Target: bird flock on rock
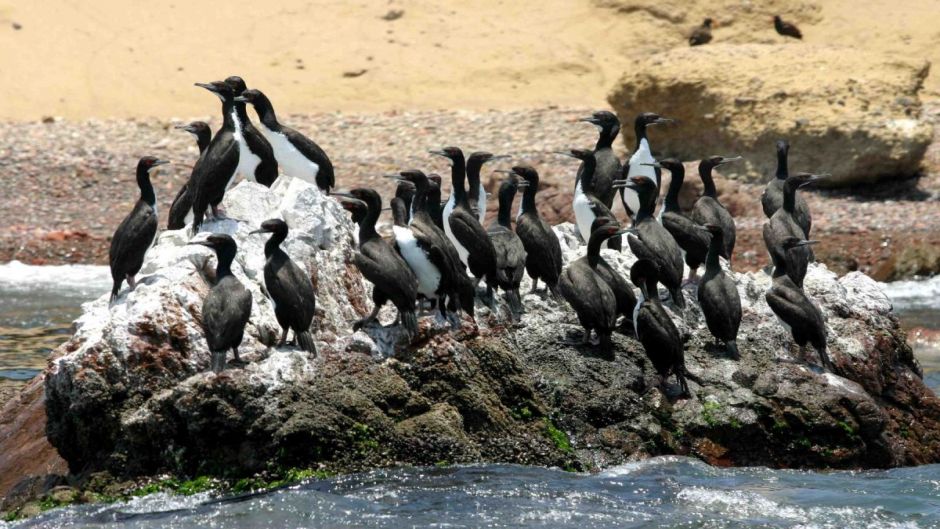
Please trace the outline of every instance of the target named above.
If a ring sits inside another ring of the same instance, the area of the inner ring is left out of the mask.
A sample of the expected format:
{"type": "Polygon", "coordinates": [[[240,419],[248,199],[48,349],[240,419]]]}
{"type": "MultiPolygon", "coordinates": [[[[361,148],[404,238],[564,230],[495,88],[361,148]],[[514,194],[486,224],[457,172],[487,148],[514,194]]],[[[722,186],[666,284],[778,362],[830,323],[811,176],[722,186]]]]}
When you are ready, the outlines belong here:
{"type": "MultiPolygon", "coordinates": [[[[598,127],[598,140],[593,150],[575,148],[557,152],[581,162],[574,176],[573,219],[586,246],[585,254],[564,267],[559,237],[538,211],[539,173],[532,165],[518,164],[492,171],[507,175],[497,186],[497,218],[484,228],[487,195],[479,179],[484,166],[509,157],[474,151],[467,157],[459,147],[449,146],[428,153],[446,159],[451,170],[449,199],[442,201],[442,177],[414,168],[387,175],[398,184],[389,205],[393,220],[391,237],[381,237],[376,226],[384,209],[381,194],[366,186],[336,192],[332,163],[322,149],[308,137],[278,122],[269,99],[258,90],[248,90],[242,78],[230,77],[224,81],[199,84],[222,100],[223,124],[213,136],[205,123],[198,122],[180,127],[196,137],[200,153],[190,177],[175,198],[167,228],[197,233],[207,215],[221,219],[223,193],[240,177],[270,186],[278,177],[302,178],[341,204],[358,228],[354,265],[372,285],[373,311],[353,324],[353,330],[376,328],[381,308],[390,301],[396,310],[400,341],[410,343],[419,337],[419,316],[435,318],[457,329],[475,318],[476,303],[489,307],[493,318],[505,319],[510,327],[520,326],[525,309],[520,285],[526,273],[532,281],[531,291],[562,310],[565,303],[573,310],[584,333],[571,343],[596,349],[608,359],[616,354],[613,331],[636,336],[664,383],[673,374],[683,395],[688,395],[683,342],[670,312],[683,319],[689,314],[682,286],[697,283],[697,301],[716,344],[735,360],[741,357],[737,340],[743,309],[731,267],[736,237],[735,220],[718,198],[712,170],[741,157],[708,156],[697,165],[705,191],[687,215],[679,206],[679,193],[684,181],[684,164],[675,158],[654,159],[647,128],[675,122],[652,112],[639,113],[634,122],[637,141],[633,154],[623,163],[611,148],[621,129],[618,117],[602,110],[582,120],[598,127]],[[601,250],[631,252],[638,258],[626,278],[605,259],[601,250]],[[612,212],[617,193],[631,224],[622,226],[612,212]],[[657,215],[663,169],[672,177],[657,215]],[[245,111],[247,103],[255,106],[260,124],[255,128],[245,111]],[[522,194],[514,216],[513,205],[517,194],[522,194]]],[[[813,261],[810,211],[797,190],[825,179],[825,175],[787,172],[789,145],[783,139],[777,143],[777,172],[760,199],[768,219],[762,234],[773,265],[772,283],[764,298],[801,350],[811,344],[825,369],[833,369],[826,352],[826,329],[822,314],[802,286],[809,262],[813,261]]],[[[251,233],[269,235],[264,248],[264,286],[282,331],[278,346],[284,346],[291,330],[297,347],[316,355],[314,322],[317,294],[309,276],[281,247],[290,230],[283,219],[269,219],[251,233]]],[[[238,348],[251,315],[252,295],[231,271],[237,243],[227,234],[214,233],[189,243],[213,249],[217,260],[215,278],[202,307],[202,321],[215,372],[225,368],[228,350],[239,364],[238,348]]],[[[166,162],[149,156],[139,160],[136,174],[141,197],[115,232],[109,253],[113,284],[111,303],[118,301],[124,279],[133,291],[136,276],[158,232],[156,200],[149,172],[166,162]]]]}

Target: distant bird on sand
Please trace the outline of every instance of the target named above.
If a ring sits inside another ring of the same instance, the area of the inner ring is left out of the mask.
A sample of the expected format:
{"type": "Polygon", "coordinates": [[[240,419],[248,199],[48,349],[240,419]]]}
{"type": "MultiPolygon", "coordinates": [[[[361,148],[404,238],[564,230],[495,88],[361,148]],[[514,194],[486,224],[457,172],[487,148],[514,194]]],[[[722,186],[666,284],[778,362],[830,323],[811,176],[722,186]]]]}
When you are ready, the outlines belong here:
{"type": "Polygon", "coordinates": [[[802,32],[793,24],[785,21],[778,15],[774,15],[774,26],[777,33],[781,35],[798,39],[802,39],[802,32]]]}
{"type": "Polygon", "coordinates": [[[702,24],[694,28],[689,38],[689,46],[697,46],[709,43],[712,39],[712,35],[711,31],[713,20],[710,18],[705,18],[702,24]]]}

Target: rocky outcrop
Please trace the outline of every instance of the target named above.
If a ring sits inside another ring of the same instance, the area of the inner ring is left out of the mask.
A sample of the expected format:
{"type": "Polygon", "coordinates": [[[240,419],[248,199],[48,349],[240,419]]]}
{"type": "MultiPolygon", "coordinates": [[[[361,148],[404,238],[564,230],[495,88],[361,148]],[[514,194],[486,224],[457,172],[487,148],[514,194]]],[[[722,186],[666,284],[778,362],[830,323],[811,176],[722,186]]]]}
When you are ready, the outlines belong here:
{"type": "MultiPolygon", "coordinates": [[[[379,465],[500,461],[592,469],[663,453],[694,454],[716,464],[757,464],[792,467],[883,467],[940,461],[940,402],[922,383],[917,365],[887,301],[875,282],[857,272],[839,279],[821,266],[812,266],[805,283],[828,317],[830,354],[841,375],[822,373],[787,344],[786,334],[762,299],[770,279],[762,273],[736,275],[745,313],[739,344],[743,358],[736,363],[714,347],[697,308],[674,314],[686,344],[692,399],[676,400],[674,386],[665,395],[643,350],[627,328],[614,336],[616,355],[611,361],[588,348],[565,345],[566,335],[579,331],[573,311],[538,294],[525,295],[527,311],[519,326],[478,307],[477,324],[465,319],[459,333],[430,315],[422,318],[419,335],[411,345],[401,343],[396,329],[375,326],[353,334],[350,323],[371,308],[369,288],[351,263],[351,226],[335,202],[304,183],[282,178],[271,190],[244,182],[225,196],[228,215],[243,220],[209,223],[207,228],[232,234],[241,246],[233,271],[252,291],[255,302],[242,353],[250,364],[217,375],[208,372],[209,357],[200,328],[200,301],[206,292],[204,249],[185,245],[183,233],[165,232],[147,259],[140,286],[109,308],[106,296],[85,306],[74,336],[57,351],[46,373],[47,436],[75,472],[106,470],[118,475],[211,473],[233,477],[276,466],[323,466],[335,470],[355,470],[379,465]],[[272,309],[260,289],[263,238],[246,233],[273,215],[286,218],[292,229],[285,248],[310,271],[318,292],[317,338],[320,354],[315,358],[293,347],[272,348],[277,332],[272,309]]],[[[570,224],[556,228],[568,261],[584,253],[570,224]]],[[[605,250],[605,256],[626,275],[633,256],[605,250]]],[[[387,308],[381,320],[390,323],[395,317],[387,308]]]]}
{"type": "MultiPolygon", "coordinates": [[[[654,111],[680,120],[678,127],[655,131],[652,142],[659,155],[693,160],[714,154],[744,156],[746,161],[722,167],[724,174],[740,179],[756,180],[772,176],[776,161],[774,143],[784,137],[791,142],[790,170],[832,173],[831,185],[842,185],[913,176],[919,172],[923,156],[932,137],[932,126],[921,118],[920,88],[929,71],[929,63],[923,60],[866,53],[840,48],[805,45],[721,44],[689,48],[679,48],[637,60],[611,91],[608,100],[623,121],[630,124],[640,111],[654,111]]],[[[624,140],[632,147],[634,135],[627,133],[624,140]]]]}

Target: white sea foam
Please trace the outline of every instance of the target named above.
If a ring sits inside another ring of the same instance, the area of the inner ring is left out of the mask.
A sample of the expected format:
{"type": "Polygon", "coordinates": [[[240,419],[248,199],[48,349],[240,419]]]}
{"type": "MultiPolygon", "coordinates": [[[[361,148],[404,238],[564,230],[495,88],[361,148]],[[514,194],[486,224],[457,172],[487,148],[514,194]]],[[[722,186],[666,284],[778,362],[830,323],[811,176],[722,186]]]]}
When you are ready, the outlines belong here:
{"type": "Polygon", "coordinates": [[[879,284],[889,298],[896,309],[909,309],[940,308],[940,276],[934,276],[926,279],[897,281],[879,284]]]}
{"type": "Polygon", "coordinates": [[[31,291],[39,289],[44,290],[65,290],[80,293],[87,292],[91,294],[106,292],[110,291],[111,283],[110,272],[108,266],[80,265],[45,265],[41,266],[29,265],[15,260],[7,263],[0,264],[0,291],[31,291]]]}

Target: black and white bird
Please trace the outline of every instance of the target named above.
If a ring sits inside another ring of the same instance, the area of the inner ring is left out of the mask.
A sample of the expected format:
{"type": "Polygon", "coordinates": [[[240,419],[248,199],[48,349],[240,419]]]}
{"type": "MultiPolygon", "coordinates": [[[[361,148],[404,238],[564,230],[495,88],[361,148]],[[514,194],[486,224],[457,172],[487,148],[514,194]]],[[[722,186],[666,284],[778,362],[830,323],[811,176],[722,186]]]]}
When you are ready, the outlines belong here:
{"type": "MultiPolygon", "coordinates": [[[[579,121],[590,123],[598,127],[598,138],[593,151],[594,163],[594,175],[591,185],[581,184],[582,190],[591,192],[601,200],[608,210],[613,207],[613,201],[616,195],[616,189],[613,185],[614,181],[622,177],[622,164],[619,158],[613,150],[613,143],[619,134],[621,127],[620,121],[614,113],[605,110],[594,112],[591,117],[579,119],[579,121]]],[[[576,192],[582,173],[587,169],[583,163],[579,168],[576,179],[576,192]]],[[[588,240],[590,233],[584,234],[584,241],[588,240]]]]}
{"type": "MultiPolygon", "coordinates": [[[[775,257],[772,285],[765,295],[765,299],[782,324],[790,333],[795,343],[800,347],[801,353],[805,352],[805,346],[809,343],[816,351],[825,370],[832,371],[833,367],[826,351],[827,343],[827,333],[824,319],[820,310],[810,299],[801,287],[795,284],[788,275],[786,261],[775,257]]],[[[785,250],[790,251],[799,247],[813,244],[817,241],[788,237],[782,243],[785,250]]]]}
{"type": "Polygon", "coordinates": [[[245,328],[250,318],[252,305],[252,295],[232,272],[231,265],[237,253],[237,244],[228,234],[212,234],[205,240],[192,242],[188,244],[205,246],[214,250],[217,258],[217,265],[215,275],[215,282],[203,302],[202,311],[202,322],[206,339],[211,356],[210,368],[217,373],[222,371],[226,364],[226,354],[231,349],[234,355],[234,362],[241,364],[238,349],[243,339],[245,328]]]}
{"type": "Polygon", "coordinates": [[[557,283],[562,270],[562,254],[559,240],[549,224],[541,218],[536,205],[536,196],[539,184],[539,174],[533,167],[526,165],[513,166],[512,171],[503,171],[517,176],[526,182],[518,214],[516,218],[516,232],[522,242],[527,254],[526,261],[526,270],[533,282],[530,294],[537,290],[539,280],[543,280],[554,298],[558,296],[557,283]]]}
{"type": "Polygon", "coordinates": [[[785,36],[798,39],[802,39],[802,34],[797,26],[789,22],[784,21],[779,15],[775,15],[773,21],[776,32],[782,36],[785,36]]]}
{"type": "MultiPolygon", "coordinates": [[[[278,177],[279,167],[274,151],[270,143],[253,125],[248,116],[245,102],[234,98],[233,102],[235,129],[235,139],[239,144],[240,152],[239,165],[237,171],[246,179],[270,187],[278,177]]],[[[237,76],[229,76],[225,81],[231,88],[235,98],[240,96],[248,89],[243,79],[237,76]]]]}
{"type": "Polygon", "coordinates": [[[287,223],[280,219],[269,219],[262,223],[260,228],[250,234],[262,234],[266,233],[271,235],[264,247],[265,260],[264,271],[264,284],[273,306],[276,318],[282,329],[282,333],[278,346],[285,346],[289,331],[293,330],[296,344],[305,351],[316,354],[317,350],[310,328],[315,315],[316,303],[316,296],[311,279],[288,255],[280,246],[286,239],[289,229],[287,223]]]}
{"type": "MultiPolygon", "coordinates": [[[[375,190],[367,188],[351,189],[348,196],[339,195],[341,203],[345,209],[352,211],[365,208],[364,214],[360,213],[355,215],[359,220],[359,247],[352,260],[364,277],[373,284],[372,298],[374,305],[372,312],[367,316],[354,324],[354,331],[378,320],[378,312],[387,301],[391,301],[398,311],[397,323],[402,326],[410,340],[418,334],[418,324],[415,310],[418,291],[418,281],[412,269],[399,253],[377,233],[375,227],[382,209],[381,197],[375,190]]],[[[396,223],[395,233],[407,228],[396,223]]]]}
{"type": "MultiPolygon", "coordinates": [[[[193,195],[190,189],[191,176],[181,188],[171,205],[168,216],[167,230],[176,230],[184,228],[186,224],[192,221],[192,213],[193,195]]],[[[211,141],[212,134],[209,125],[201,121],[195,121],[188,124],[174,127],[190,133],[195,137],[199,151],[199,158],[203,156],[211,141]]]]}
{"type": "Polygon", "coordinates": [[[697,281],[697,269],[705,262],[711,237],[709,233],[700,229],[700,226],[682,212],[679,202],[679,196],[684,180],[684,165],[678,160],[674,158],[666,158],[655,164],[670,171],[671,179],[659,216],[660,223],[673,237],[681,250],[684,261],[690,270],[687,282],[691,283],[697,281]]]}
{"type": "MultiPolygon", "coordinates": [[[[635,121],[636,148],[628,163],[624,166],[623,171],[628,180],[638,176],[644,176],[651,179],[655,184],[658,194],[661,178],[661,170],[651,165],[655,162],[647,135],[647,128],[650,126],[671,123],[675,120],[662,117],[654,113],[647,112],[638,115],[635,121]]],[[[625,209],[631,217],[639,210],[640,206],[639,198],[634,190],[624,187],[621,191],[621,199],[625,209]]]]}
{"type": "Polygon", "coordinates": [[[497,286],[505,292],[505,296],[513,319],[518,320],[524,310],[519,290],[525,271],[526,258],[527,254],[521,240],[513,230],[511,223],[511,214],[512,204],[518,188],[529,186],[527,181],[519,181],[516,177],[512,176],[500,184],[498,192],[498,209],[497,218],[489,227],[487,231],[496,251],[497,267],[497,286]]]}
{"type": "Polygon", "coordinates": [[[690,46],[697,46],[709,43],[712,39],[712,31],[713,20],[710,18],[705,18],[700,26],[695,27],[691,33],[688,40],[690,46]]]}
{"type": "Polygon", "coordinates": [[[801,246],[788,250],[784,248],[783,241],[789,237],[805,238],[805,234],[797,219],[796,203],[797,189],[812,185],[825,178],[821,175],[814,175],[807,173],[798,173],[787,178],[783,187],[783,206],[774,213],[763,228],[763,239],[772,259],[787,260],[787,273],[797,286],[802,287],[809,263],[815,259],[810,246],[801,246]]]}
{"type": "MultiPolygon", "coordinates": [[[[465,171],[463,154],[458,147],[448,147],[440,151],[432,151],[433,154],[447,158],[452,161],[452,193],[451,197],[453,204],[449,211],[445,208],[444,219],[445,231],[457,250],[461,260],[478,283],[485,279],[487,287],[487,299],[493,300],[493,290],[496,285],[496,270],[497,266],[495,249],[492,242],[471,207],[465,184],[465,171]]],[[[447,201],[450,208],[451,201],[447,201]]]]}
{"type": "Polygon", "coordinates": [[[236,118],[234,94],[230,86],[221,80],[210,83],[196,83],[196,85],[206,89],[218,96],[222,102],[223,125],[213,137],[206,151],[200,157],[193,169],[189,184],[193,199],[193,215],[192,234],[197,233],[210,206],[214,217],[220,217],[219,205],[224,197],[224,193],[235,179],[240,162],[240,148],[236,136],[236,118]]]}
{"type": "Polygon", "coordinates": [[[730,262],[732,258],[736,240],[736,227],[733,217],[718,199],[717,191],[712,174],[713,169],[721,165],[743,159],[739,157],[731,157],[713,156],[700,161],[699,172],[704,188],[703,195],[695,202],[691,215],[692,220],[699,225],[714,224],[721,227],[723,235],[724,249],[721,255],[730,262]]]}
{"type": "Polygon", "coordinates": [[[675,374],[683,396],[691,396],[685,378],[686,372],[684,356],[684,349],[678,329],[662,305],[657,294],[658,271],[655,263],[646,259],[640,259],[631,267],[631,281],[641,290],[634,314],[634,328],[638,339],[643,346],[647,356],[660,376],[664,387],[668,375],[675,374]]]}
{"type": "MultiPolygon", "coordinates": [[[[761,196],[761,203],[764,214],[768,219],[783,206],[783,189],[784,183],[789,175],[788,166],[788,159],[789,143],[785,140],[780,140],[776,142],[777,163],[775,176],[767,185],[761,196]]],[[[809,238],[812,225],[812,219],[808,205],[802,195],[797,195],[794,207],[794,218],[803,230],[805,238],[809,238]]]]}
{"type": "Polygon", "coordinates": [[[666,228],[655,220],[653,216],[657,192],[657,187],[650,177],[638,175],[627,183],[627,187],[638,195],[640,206],[634,218],[634,229],[627,238],[630,249],[639,259],[647,259],[653,261],[657,267],[659,279],[668,290],[673,301],[678,308],[685,309],[685,301],[682,293],[683,261],[681,250],[676,241],[666,228]]]}
{"type": "Polygon", "coordinates": [[[113,284],[110,301],[114,301],[118,294],[123,281],[126,279],[132,291],[136,286],[135,276],[141,268],[147,251],[154,243],[158,229],[158,216],[155,193],[150,178],[150,171],[154,168],[169,162],[150,156],[145,156],[139,160],[136,170],[136,178],[140,196],[130,214],[122,220],[112,237],[109,252],[109,263],[113,284]]]}
{"type": "Polygon", "coordinates": [[[259,118],[259,129],[272,148],[281,172],[290,176],[302,179],[315,185],[328,194],[335,185],[334,169],[331,160],[322,148],[307,136],[279,122],[272,104],[267,96],[257,89],[248,89],[236,98],[236,102],[243,102],[252,104],[259,118]]]}
{"type": "Polygon", "coordinates": [[[617,299],[607,282],[596,270],[600,261],[600,251],[603,241],[612,236],[622,233],[619,226],[615,224],[604,224],[592,233],[587,246],[587,255],[583,258],[573,261],[563,270],[558,282],[558,288],[564,298],[574,310],[583,329],[581,344],[591,344],[592,330],[597,336],[597,342],[602,353],[609,356],[613,354],[612,333],[616,326],[617,312],[617,299]]]}
{"type": "Polygon", "coordinates": [[[742,308],[739,294],[734,280],[725,273],[720,264],[719,256],[723,248],[723,234],[720,226],[710,224],[698,229],[710,232],[711,238],[706,263],[705,272],[698,287],[697,297],[709,330],[716,340],[716,344],[719,348],[723,342],[733,359],[740,359],[736,341],[742,317],[742,308]]]}
{"type": "Polygon", "coordinates": [[[469,203],[471,210],[477,215],[480,225],[484,223],[487,210],[487,194],[481,183],[480,175],[482,168],[485,163],[502,159],[508,159],[509,155],[494,155],[488,152],[479,151],[470,154],[467,158],[466,163],[466,171],[469,203]]]}
{"type": "MultiPolygon", "coordinates": [[[[587,242],[593,232],[592,226],[597,218],[614,218],[613,212],[595,192],[596,164],[596,157],[594,152],[581,149],[572,149],[568,151],[561,151],[557,153],[580,160],[581,164],[577,176],[572,206],[575,216],[576,225],[583,241],[587,242]]],[[[618,251],[622,250],[622,239],[619,235],[605,240],[605,247],[618,251]]],[[[613,193],[625,184],[619,181],[613,181],[608,184],[613,193]]]]}

